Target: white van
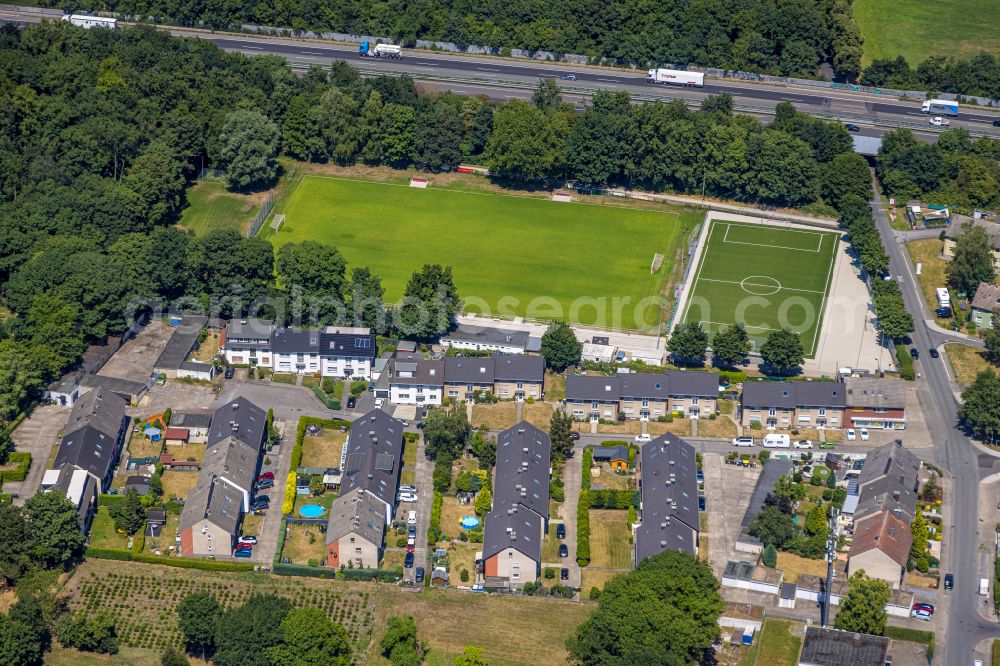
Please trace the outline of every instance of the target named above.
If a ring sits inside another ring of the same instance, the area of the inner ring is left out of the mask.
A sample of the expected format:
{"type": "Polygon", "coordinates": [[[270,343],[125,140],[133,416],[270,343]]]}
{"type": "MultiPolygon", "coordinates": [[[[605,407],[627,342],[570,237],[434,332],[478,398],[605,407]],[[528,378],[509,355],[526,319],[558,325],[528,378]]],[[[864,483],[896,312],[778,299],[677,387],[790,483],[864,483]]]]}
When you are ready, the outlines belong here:
{"type": "Polygon", "coordinates": [[[790,448],[791,444],[790,437],[788,434],[767,434],[763,441],[763,446],[766,448],[790,448]]]}

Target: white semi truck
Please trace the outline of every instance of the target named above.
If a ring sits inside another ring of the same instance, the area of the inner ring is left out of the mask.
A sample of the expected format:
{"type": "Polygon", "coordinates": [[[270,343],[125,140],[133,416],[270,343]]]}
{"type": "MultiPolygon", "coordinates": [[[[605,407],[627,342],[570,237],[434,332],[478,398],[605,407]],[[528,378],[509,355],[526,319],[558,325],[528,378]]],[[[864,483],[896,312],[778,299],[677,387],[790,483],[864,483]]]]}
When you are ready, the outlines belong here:
{"type": "Polygon", "coordinates": [[[921,106],[921,112],[925,114],[956,116],[959,114],[959,107],[957,102],[949,100],[932,99],[923,102],[921,106]]]}
{"type": "Polygon", "coordinates": [[[704,74],[699,72],[691,72],[680,70],[663,69],[649,69],[646,79],[647,83],[664,85],[668,84],[700,87],[704,87],[704,74]]]}
{"type": "Polygon", "coordinates": [[[387,44],[381,43],[372,45],[367,41],[362,41],[359,47],[359,55],[366,57],[370,57],[396,59],[402,59],[402,48],[397,45],[387,44]]]}
{"type": "Polygon", "coordinates": [[[67,14],[62,17],[63,21],[71,23],[73,25],[88,29],[98,27],[113,29],[117,28],[118,19],[96,16],[67,14]]]}

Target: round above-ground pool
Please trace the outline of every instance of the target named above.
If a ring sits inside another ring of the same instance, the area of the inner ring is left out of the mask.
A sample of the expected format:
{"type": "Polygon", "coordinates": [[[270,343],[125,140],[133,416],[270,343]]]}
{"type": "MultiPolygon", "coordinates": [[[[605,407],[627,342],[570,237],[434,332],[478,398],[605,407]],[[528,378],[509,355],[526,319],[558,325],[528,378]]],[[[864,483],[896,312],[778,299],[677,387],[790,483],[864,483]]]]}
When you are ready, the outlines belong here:
{"type": "Polygon", "coordinates": [[[299,512],[302,517],[318,517],[323,515],[326,511],[326,509],[320,505],[314,504],[308,504],[300,507],[299,512]]]}
{"type": "Polygon", "coordinates": [[[475,516],[464,516],[460,522],[461,526],[465,529],[470,530],[474,529],[479,526],[480,522],[479,518],[475,516]]]}

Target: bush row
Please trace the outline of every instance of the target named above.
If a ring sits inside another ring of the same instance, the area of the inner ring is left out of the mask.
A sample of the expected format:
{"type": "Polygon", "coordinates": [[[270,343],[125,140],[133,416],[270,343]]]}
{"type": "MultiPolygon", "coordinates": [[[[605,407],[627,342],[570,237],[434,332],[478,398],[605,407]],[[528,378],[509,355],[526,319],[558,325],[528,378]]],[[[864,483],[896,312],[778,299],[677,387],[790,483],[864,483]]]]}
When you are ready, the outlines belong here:
{"type": "Polygon", "coordinates": [[[915,380],[915,372],[913,359],[908,349],[902,344],[896,344],[896,348],[897,362],[901,378],[905,380],[915,380]]]}
{"type": "Polygon", "coordinates": [[[282,515],[289,515],[293,510],[296,497],[296,485],[297,481],[296,464],[289,473],[286,480],[282,508],[282,515]]]}
{"type": "Polygon", "coordinates": [[[588,490],[589,504],[589,508],[600,509],[617,509],[626,510],[631,507],[638,507],[639,503],[639,495],[638,491],[628,490],[603,489],[601,490],[588,490]]]}
{"type": "Polygon", "coordinates": [[[170,557],[166,558],[135,553],[126,549],[94,548],[86,548],[85,557],[123,561],[130,561],[168,566],[179,568],[234,572],[253,571],[255,564],[247,562],[237,562],[212,560],[193,558],[170,557]]]}
{"type": "Polygon", "coordinates": [[[323,391],[321,387],[311,383],[310,388],[317,398],[328,408],[334,410],[341,410],[341,402],[337,399],[332,399],[323,391]]]}
{"type": "Polygon", "coordinates": [[[577,548],[576,552],[577,564],[582,567],[589,565],[591,559],[590,546],[590,532],[589,515],[591,498],[589,496],[592,491],[588,490],[581,490],[580,500],[577,509],[577,548]]]}
{"type": "Polygon", "coordinates": [[[593,446],[587,446],[584,450],[582,462],[581,492],[591,489],[591,474],[593,462],[593,446]]]}
{"type": "Polygon", "coordinates": [[[441,514],[443,503],[443,494],[435,489],[433,498],[432,509],[428,532],[428,545],[432,546],[437,543],[440,533],[441,514]]]}
{"type": "Polygon", "coordinates": [[[15,469],[6,470],[0,473],[0,483],[9,481],[16,482],[24,481],[26,477],[32,461],[31,453],[25,452],[11,452],[8,456],[8,462],[16,464],[15,469]]]}

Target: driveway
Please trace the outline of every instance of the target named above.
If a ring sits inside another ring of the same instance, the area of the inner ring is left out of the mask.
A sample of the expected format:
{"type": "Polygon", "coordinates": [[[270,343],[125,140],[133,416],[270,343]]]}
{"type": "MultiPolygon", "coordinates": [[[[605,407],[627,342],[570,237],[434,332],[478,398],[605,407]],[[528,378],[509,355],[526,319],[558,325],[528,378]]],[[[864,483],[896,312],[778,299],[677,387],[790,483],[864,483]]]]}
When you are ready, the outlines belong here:
{"type": "Polygon", "coordinates": [[[38,490],[50,457],[59,441],[61,433],[66,424],[71,408],[66,406],[50,405],[38,405],[29,417],[15,430],[13,437],[16,451],[27,452],[33,456],[27,477],[23,482],[8,482],[4,484],[3,492],[19,494],[14,504],[21,504],[38,490]]]}
{"type": "Polygon", "coordinates": [[[428,566],[428,555],[427,534],[433,501],[433,486],[432,479],[434,463],[425,456],[425,444],[421,431],[421,436],[418,442],[416,461],[415,484],[418,490],[418,502],[414,504],[401,503],[399,511],[402,520],[406,521],[406,514],[411,510],[417,510],[417,530],[414,557],[414,568],[404,569],[404,579],[410,583],[414,583],[415,571],[416,567],[425,567],[425,581],[429,581],[431,572],[428,566]]]}
{"type": "Polygon", "coordinates": [[[706,453],[702,455],[705,480],[706,511],[708,518],[708,528],[707,532],[709,559],[714,572],[721,578],[726,562],[732,559],[752,559],[752,555],[737,552],[735,546],[748,505],[762,467],[754,469],[724,464],[724,455],[718,454],[706,453]]]}
{"type": "Polygon", "coordinates": [[[573,456],[566,461],[563,472],[563,480],[565,500],[562,505],[563,522],[566,529],[566,538],[562,543],[566,543],[568,550],[568,556],[562,560],[560,567],[565,567],[569,569],[569,581],[559,581],[574,587],[579,588],[582,582],[581,570],[577,563],[577,515],[576,508],[578,504],[581,488],[583,447],[578,441],[573,451],[573,456]]]}
{"type": "Polygon", "coordinates": [[[271,465],[263,464],[260,472],[272,471],[275,475],[275,487],[258,494],[268,494],[271,498],[270,508],[265,514],[258,537],[258,545],[254,548],[252,560],[256,563],[270,567],[277,553],[278,543],[278,533],[282,516],[281,506],[284,498],[284,489],[289,472],[290,460],[296,434],[296,424],[292,422],[276,422],[276,425],[283,434],[281,445],[265,456],[265,460],[270,459],[271,465]]]}

